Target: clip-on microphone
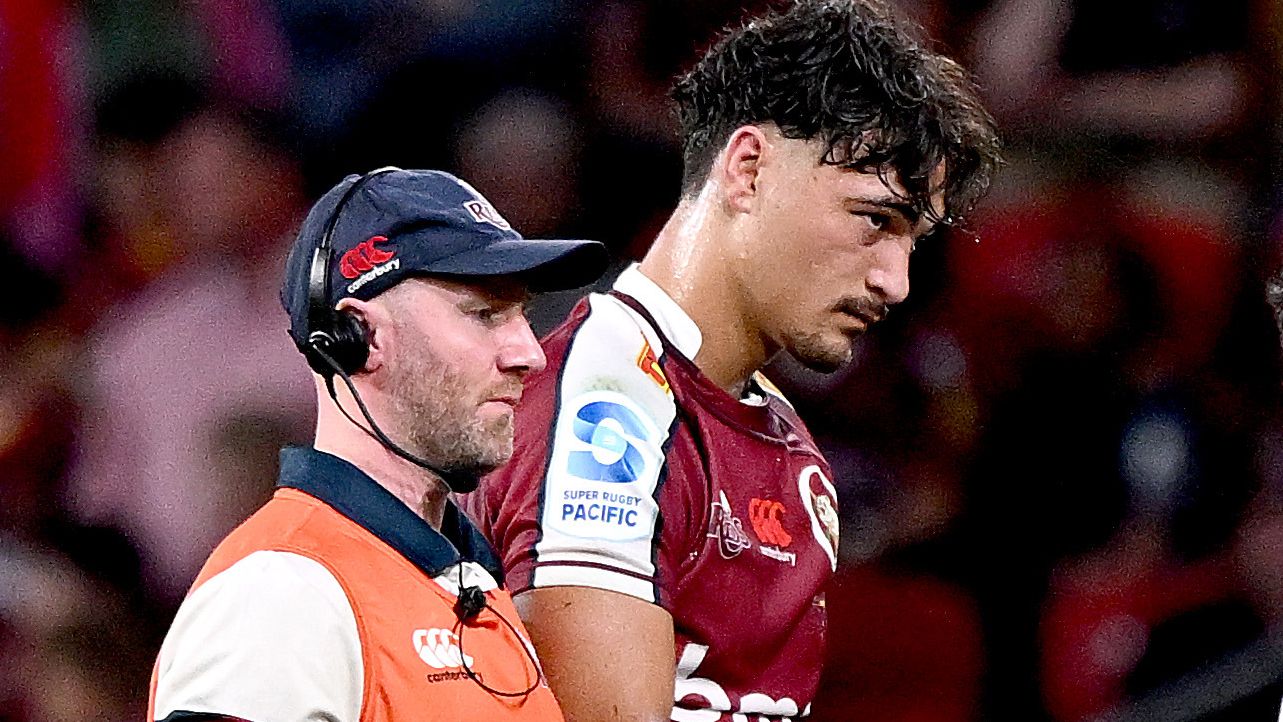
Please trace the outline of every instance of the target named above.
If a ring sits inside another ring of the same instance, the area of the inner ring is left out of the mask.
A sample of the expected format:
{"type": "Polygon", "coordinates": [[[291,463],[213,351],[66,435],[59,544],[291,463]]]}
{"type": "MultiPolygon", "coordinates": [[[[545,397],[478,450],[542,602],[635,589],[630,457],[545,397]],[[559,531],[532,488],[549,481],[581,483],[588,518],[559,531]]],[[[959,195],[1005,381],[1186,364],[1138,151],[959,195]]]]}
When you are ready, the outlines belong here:
{"type": "Polygon", "coordinates": [[[487,605],[484,593],[479,586],[461,587],[454,607],[455,612],[460,621],[466,622],[476,617],[487,605]]]}

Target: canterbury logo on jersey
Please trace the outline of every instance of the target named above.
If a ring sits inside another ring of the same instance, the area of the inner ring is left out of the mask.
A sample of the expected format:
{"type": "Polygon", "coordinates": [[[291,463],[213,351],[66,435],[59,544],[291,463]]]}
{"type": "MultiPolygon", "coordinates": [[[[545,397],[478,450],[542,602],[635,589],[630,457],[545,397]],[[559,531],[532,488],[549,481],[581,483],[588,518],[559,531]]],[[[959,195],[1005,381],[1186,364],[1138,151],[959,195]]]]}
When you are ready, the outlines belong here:
{"type": "Polygon", "coordinates": [[[792,538],[783,527],[782,518],[785,511],[784,505],[777,501],[752,498],[749,507],[749,515],[752,528],[762,542],[784,548],[791,544],[792,538]]]}
{"type": "Polygon", "coordinates": [[[391,261],[395,253],[374,247],[376,243],[385,243],[388,239],[384,236],[374,236],[358,244],[352,249],[343,254],[340,263],[340,272],[347,279],[357,279],[360,275],[374,270],[375,266],[391,261]]]}
{"type": "Polygon", "coordinates": [[[470,667],[475,663],[470,655],[463,654],[459,648],[457,636],[449,630],[437,628],[415,630],[412,639],[415,650],[422,661],[436,669],[445,669],[453,667],[461,667],[466,663],[470,667]]]}

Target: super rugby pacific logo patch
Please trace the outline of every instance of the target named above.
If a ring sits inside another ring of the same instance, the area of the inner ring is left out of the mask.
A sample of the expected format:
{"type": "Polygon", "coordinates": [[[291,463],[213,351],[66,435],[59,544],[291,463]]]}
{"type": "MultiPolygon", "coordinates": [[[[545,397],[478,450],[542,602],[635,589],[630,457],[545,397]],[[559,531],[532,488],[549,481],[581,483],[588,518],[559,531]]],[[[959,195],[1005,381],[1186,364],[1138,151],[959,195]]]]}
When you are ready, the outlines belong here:
{"type": "Polygon", "coordinates": [[[657,506],[652,496],[660,462],[659,433],[647,415],[624,395],[610,392],[590,392],[575,399],[565,408],[557,429],[554,458],[550,467],[546,513],[555,529],[572,536],[623,541],[642,538],[650,533],[657,515],[657,506]]]}
{"type": "Polygon", "coordinates": [[[642,449],[654,439],[641,416],[618,400],[598,400],[585,403],[576,411],[571,423],[574,436],[587,448],[570,451],[567,468],[572,475],[581,479],[620,483],[636,481],[646,471],[646,461],[642,449]]]}

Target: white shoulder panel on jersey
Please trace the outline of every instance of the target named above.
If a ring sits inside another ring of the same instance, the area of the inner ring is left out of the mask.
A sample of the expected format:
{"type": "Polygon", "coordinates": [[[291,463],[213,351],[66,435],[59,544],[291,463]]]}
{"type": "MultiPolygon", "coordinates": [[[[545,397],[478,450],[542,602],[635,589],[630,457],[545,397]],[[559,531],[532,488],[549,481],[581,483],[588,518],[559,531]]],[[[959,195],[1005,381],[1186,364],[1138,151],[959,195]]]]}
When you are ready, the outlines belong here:
{"type": "Polygon", "coordinates": [[[676,413],[670,387],[657,362],[662,349],[657,336],[634,312],[612,296],[590,296],[591,311],[574,337],[562,369],[544,492],[540,540],[536,545],[537,565],[532,582],[534,586],[588,586],[613,590],[654,602],[652,543],[659,512],[655,492],[664,461],[663,447],[676,413]]]}
{"type": "Polygon", "coordinates": [[[327,722],[357,722],[361,709],[364,671],[358,630],[353,610],[340,584],[322,564],[295,553],[259,550],[206,581],[183,602],[159,654],[155,714],[159,720],[178,710],[216,713],[262,722],[277,720],[323,720],[327,722]]]}

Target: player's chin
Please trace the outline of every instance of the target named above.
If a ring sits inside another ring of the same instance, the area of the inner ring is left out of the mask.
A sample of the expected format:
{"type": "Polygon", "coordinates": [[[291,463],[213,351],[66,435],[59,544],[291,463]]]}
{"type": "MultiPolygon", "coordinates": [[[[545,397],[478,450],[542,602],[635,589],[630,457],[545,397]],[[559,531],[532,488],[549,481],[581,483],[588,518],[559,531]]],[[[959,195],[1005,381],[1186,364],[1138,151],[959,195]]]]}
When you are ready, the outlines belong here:
{"type": "Polygon", "coordinates": [[[794,344],[791,353],[797,361],[807,368],[820,373],[832,373],[840,369],[851,360],[853,353],[853,339],[844,334],[839,332],[831,334],[815,334],[799,340],[794,344]]]}

